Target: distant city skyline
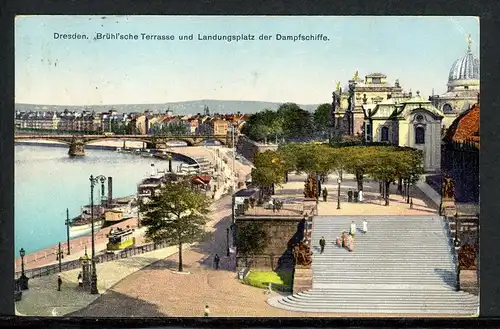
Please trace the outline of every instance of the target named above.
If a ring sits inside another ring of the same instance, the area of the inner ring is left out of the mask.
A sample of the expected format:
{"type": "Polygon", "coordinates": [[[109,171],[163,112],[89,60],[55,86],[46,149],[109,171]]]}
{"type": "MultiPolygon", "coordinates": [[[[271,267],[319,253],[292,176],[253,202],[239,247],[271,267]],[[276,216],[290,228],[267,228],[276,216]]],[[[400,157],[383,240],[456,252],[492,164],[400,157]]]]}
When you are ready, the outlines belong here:
{"type": "Polygon", "coordinates": [[[424,97],[445,92],[449,71],[454,61],[466,53],[467,47],[466,36],[471,34],[473,54],[479,58],[479,19],[475,17],[365,17],[319,16],[315,17],[211,16],[17,16],[15,23],[15,103],[79,106],[133,104],[150,104],[199,100],[234,100],[315,104],[328,102],[338,80],[344,88],[357,70],[360,77],[376,72],[384,73],[391,85],[397,78],[405,91],[419,92],[424,97]],[[244,36],[250,34],[255,35],[255,41],[201,41],[197,39],[216,34],[244,36]],[[276,35],[313,35],[318,41],[257,40],[262,33],[275,39],[276,35]],[[137,35],[138,40],[93,40],[97,33],[106,34],[137,35]],[[54,33],[87,35],[88,40],[54,39],[54,33]],[[174,40],[141,40],[148,35],[174,35],[174,40]],[[178,35],[193,35],[193,40],[178,40],[178,35]]]}

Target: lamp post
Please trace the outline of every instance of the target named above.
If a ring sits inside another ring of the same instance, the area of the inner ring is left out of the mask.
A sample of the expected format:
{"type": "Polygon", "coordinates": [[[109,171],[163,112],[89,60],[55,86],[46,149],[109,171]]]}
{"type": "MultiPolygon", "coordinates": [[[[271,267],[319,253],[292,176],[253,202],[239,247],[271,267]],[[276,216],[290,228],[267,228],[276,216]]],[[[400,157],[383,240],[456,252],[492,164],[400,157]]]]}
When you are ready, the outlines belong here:
{"type": "Polygon", "coordinates": [[[104,195],[104,184],[106,180],[105,176],[101,175],[95,176],[94,178],[92,174],[89,179],[90,180],[91,202],[91,249],[91,262],[92,266],[91,283],[90,294],[98,294],[97,283],[97,277],[95,261],[95,244],[94,223],[94,194],[93,196],[94,187],[100,180],[101,186],[102,195],[104,195]]]}
{"type": "Polygon", "coordinates": [[[56,254],[56,260],[58,260],[59,264],[59,272],[62,272],[62,258],[64,257],[63,253],[64,254],[61,247],[61,243],[59,242],[58,246],[58,250],[56,254]]]}
{"type": "Polygon", "coordinates": [[[21,275],[19,279],[20,286],[21,290],[27,290],[28,288],[28,282],[29,278],[25,276],[24,261],[25,252],[24,248],[21,248],[19,252],[20,252],[21,262],[21,275]]]}
{"type": "Polygon", "coordinates": [[[67,255],[70,255],[70,227],[71,223],[69,217],[69,210],[67,207],[66,214],[66,218],[65,223],[66,227],[67,239],[67,255]]]}
{"type": "Polygon", "coordinates": [[[230,229],[229,226],[226,230],[226,245],[227,257],[231,256],[230,255],[229,240],[229,235],[230,229]]]}
{"type": "Polygon", "coordinates": [[[236,180],[235,161],[236,154],[235,139],[235,135],[236,123],[233,123],[232,126],[232,153],[233,157],[232,170],[233,171],[232,175],[234,176],[233,179],[233,185],[232,183],[233,189],[233,193],[235,192],[236,188],[236,180]]]}
{"type": "Polygon", "coordinates": [[[341,209],[340,206],[340,196],[341,182],[342,182],[340,178],[339,177],[337,181],[338,183],[338,194],[337,205],[337,209],[341,209]]]}
{"type": "Polygon", "coordinates": [[[460,242],[458,232],[460,228],[459,227],[458,213],[456,212],[454,216],[455,220],[455,231],[454,246],[457,258],[456,257],[457,262],[456,275],[456,291],[460,291],[460,262],[459,258],[460,246],[460,242]]]}

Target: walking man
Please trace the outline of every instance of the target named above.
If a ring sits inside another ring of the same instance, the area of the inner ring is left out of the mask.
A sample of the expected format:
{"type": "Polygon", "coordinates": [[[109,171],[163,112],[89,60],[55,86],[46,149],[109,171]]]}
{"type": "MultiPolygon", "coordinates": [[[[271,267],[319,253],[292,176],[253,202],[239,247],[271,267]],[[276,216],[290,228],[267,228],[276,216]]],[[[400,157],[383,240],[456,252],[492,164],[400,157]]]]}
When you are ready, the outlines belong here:
{"type": "Polygon", "coordinates": [[[214,261],[215,269],[218,269],[219,268],[219,264],[220,258],[218,254],[215,254],[214,261]]]}
{"type": "Polygon", "coordinates": [[[209,307],[210,306],[206,305],[204,311],[204,317],[208,317],[210,312],[209,307]]]}
{"type": "Polygon", "coordinates": [[[324,251],[325,246],[326,242],[324,238],[325,237],[322,237],[319,242],[320,246],[320,253],[322,254],[324,251]]]}
{"type": "Polygon", "coordinates": [[[60,274],[58,276],[58,291],[61,291],[62,280],[60,274]]]}
{"type": "Polygon", "coordinates": [[[365,218],[363,221],[363,233],[367,233],[367,222],[365,218]]]}
{"type": "Polygon", "coordinates": [[[323,199],[325,203],[327,200],[328,192],[326,188],[326,186],[323,190],[323,199]]]}

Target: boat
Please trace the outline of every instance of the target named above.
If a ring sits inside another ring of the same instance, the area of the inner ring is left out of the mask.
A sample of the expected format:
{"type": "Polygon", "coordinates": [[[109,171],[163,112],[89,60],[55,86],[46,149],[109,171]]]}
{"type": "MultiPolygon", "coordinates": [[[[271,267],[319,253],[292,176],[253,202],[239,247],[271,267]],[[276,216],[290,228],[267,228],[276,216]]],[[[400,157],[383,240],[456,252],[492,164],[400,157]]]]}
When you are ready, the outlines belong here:
{"type": "MultiPolygon", "coordinates": [[[[91,226],[92,219],[90,213],[90,206],[82,207],[82,213],[78,216],[71,220],[70,229],[69,228],[71,238],[80,236],[90,234],[92,230],[92,224],[91,226]]],[[[102,217],[102,207],[98,205],[94,205],[94,232],[100,229],[104,223],[104,219],[102,217]]]]}
{"type": "MultiPolygon", "coordinates": [[[[81,216],[79,216],[75,218],[74,217],[73,222],[70,226],[70,238],[78,237],[84,235],[91,234],[92,228],[90,221],[90,219],[82,220],[81,221],[81,216]]],[[[104,220],[100,219],[94,219],[94,232],[99,231],[102,226],[104,222],[104,220]]]]}

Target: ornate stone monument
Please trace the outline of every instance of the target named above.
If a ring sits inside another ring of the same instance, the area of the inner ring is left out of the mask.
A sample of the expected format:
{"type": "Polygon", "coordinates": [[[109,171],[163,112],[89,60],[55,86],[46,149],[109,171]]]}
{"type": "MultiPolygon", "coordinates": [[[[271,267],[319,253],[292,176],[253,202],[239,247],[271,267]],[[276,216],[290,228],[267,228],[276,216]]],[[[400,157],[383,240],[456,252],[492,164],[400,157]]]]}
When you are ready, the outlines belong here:
{"type": "Polygon", "coordinates": [[[309,174],[305,182],[304,187],[304,197],[308,199],[316,199],[319,197],[318,192],[318,184],[316,175],[313,174],[309,174]]]}

